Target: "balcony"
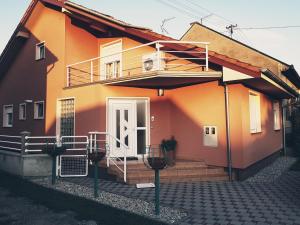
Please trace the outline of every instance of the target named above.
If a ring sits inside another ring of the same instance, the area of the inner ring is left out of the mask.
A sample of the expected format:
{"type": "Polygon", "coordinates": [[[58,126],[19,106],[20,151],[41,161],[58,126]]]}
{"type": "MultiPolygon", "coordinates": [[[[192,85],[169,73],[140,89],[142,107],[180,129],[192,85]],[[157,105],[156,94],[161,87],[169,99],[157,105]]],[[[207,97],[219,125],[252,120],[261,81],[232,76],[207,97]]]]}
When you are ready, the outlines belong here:
{"type": "Polygon", "coordinates": [[[108,85],[129,86],[136,87],[155,88],[159,87],[166,88],[176,87],[215,80],[221,77],[220,72],[209,71],[208,43],[202,42],[166,41],[155,41],[149,43],[122,50],[122,42],[106,46],[106,51],[101,51],[100,57],[95,58],[72,64],[67,66],[67,87],[72,87],[96,83],[100,83],[108,85]]]}

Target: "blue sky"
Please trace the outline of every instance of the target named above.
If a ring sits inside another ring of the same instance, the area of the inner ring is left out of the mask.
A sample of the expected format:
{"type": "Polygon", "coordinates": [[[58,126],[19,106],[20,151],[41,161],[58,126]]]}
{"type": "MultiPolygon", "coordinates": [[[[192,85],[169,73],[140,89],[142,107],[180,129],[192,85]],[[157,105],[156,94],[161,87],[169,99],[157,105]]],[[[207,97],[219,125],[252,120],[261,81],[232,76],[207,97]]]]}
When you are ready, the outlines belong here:
{"type": "MultiPolygon", "coordinates": [[[[282,0],[254,0],[250,1],[234,0],[177,0],[169,1],[183,9],[188,6],[189,16],[171,7],[164,5],[161,1],[167,2],[168,0],[88,0],[72,0],[75,2],[113,16],[130,23],[150,28],[156,31],[160,32],[160,25],[163,19],[176,17],[165,25],[171,37],[180,38],[189,27],[190,23],[197,20],[202,17],[209,14],[208,10],[225,18],[225,20],[216,16],[212,16],[205,20],[204,24],[216,29],[221,32],[226,32],[225,27],[231,22],[236,24],[240,27],[258,27],[273,26],[300,25],[300,1],[294,0],[287,0],[283,2],[282,0]],[[199,6],[206,8],[208,11],[201,8],[199,6]]],[[[294,64],[300,73],[300,28],[292,28],[288,29],[258,30],[249,30],[235,31],[234,38],[246,43],[289,64],[294,64]]],[[[0,53],[2,51],[30,2],[30,0],[9,0],[2,4],[0,11],[0,27],[1,31],[0,36],[0,53]]]]}

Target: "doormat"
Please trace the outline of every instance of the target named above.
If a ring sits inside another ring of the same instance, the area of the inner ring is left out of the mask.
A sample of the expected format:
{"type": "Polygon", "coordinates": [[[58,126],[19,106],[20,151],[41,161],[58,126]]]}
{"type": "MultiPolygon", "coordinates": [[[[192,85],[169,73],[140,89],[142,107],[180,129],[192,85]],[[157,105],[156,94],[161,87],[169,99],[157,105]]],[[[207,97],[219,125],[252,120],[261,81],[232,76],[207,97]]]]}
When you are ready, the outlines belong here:
{"type": "Polygon", "coordinates": [[[141,184],[136,184],[136,186],[138,189],[149,188],[154,188],[155,186],[155,184],[153,183],[139,183],[141,184]]]}
{"type": "MultiPolygon", "coordinates": [[[[139,159],[136,157],[126,157],[127,162],[128,161],[132,161],[137,160],[139,159]]],[[[118,161],[124,161],[124,157],[121,157],[116,160],[118,161]]]]}

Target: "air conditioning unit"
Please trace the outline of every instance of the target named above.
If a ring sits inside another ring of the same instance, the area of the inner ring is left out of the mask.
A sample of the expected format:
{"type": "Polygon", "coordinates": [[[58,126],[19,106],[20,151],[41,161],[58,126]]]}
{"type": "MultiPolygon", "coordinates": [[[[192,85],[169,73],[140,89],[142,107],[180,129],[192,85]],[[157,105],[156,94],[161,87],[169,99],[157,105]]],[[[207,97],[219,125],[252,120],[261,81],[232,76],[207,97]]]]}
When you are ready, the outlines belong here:
{"type": "Polygon", "coordinates": [[[154,71],[163,70],[165,69],[165,58],[164,60],[165,55],[164,52],[160,52],[160,64],[159,66],[158,60],[157,53],[153,53],[145,55],[142,58],[142,64],[143,72],[150,72],[154,71]],[[160,68],[158,67],[160,66],[160,68]]]}

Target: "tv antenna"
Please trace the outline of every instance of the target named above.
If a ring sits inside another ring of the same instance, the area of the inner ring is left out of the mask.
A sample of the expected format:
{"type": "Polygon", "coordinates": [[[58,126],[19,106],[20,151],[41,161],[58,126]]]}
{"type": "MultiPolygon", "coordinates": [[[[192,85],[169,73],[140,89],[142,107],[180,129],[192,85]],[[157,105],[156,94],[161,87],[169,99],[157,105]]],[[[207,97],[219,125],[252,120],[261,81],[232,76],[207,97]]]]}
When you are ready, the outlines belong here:
{"type": "Polygon", "coordinates": [[[172,18],[167,18],[163,20],[161,26],[160,25],[161,29],[161,32],[164,34],[169,34],[169,33],[165,27],[166,23],[176,18],[177,17],[170,17],[172,18]]]}
{"type": "Polygon", "coordinates": [[[227,25],[226,29],[229,30],[230,34],[231,39],[233,36],[234,28],[237,28],[238,25],[236,24],[234,25],[232,24],[228,26],[227,25]]]}
{"type": "Polygon", "coordinates": [[[211,13],[207,15],[203,17],[202,17],[200,21],[201,21],[201,24],[203,24],[203,21],[210,17],[214,15],[215,14],[211,13]]]}

